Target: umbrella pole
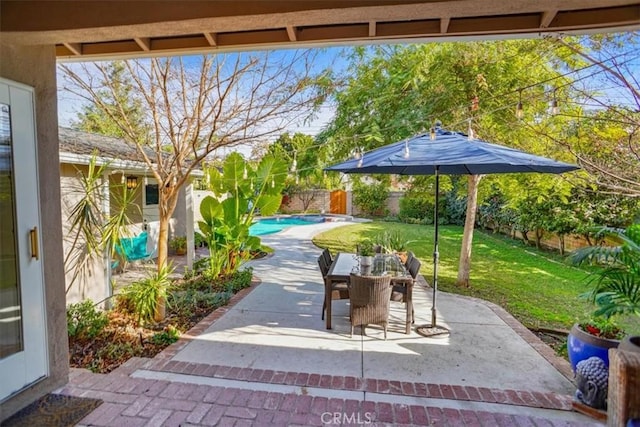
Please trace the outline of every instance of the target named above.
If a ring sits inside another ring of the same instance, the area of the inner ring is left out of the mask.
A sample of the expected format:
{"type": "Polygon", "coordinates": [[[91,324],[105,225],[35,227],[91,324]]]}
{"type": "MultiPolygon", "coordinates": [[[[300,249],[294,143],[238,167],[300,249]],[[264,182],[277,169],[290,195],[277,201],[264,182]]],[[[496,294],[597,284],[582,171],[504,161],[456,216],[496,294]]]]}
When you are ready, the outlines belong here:
{"type": "Polygon", "coordinates": [[[417,333],[426,337],[441,337],[448,336],[451,332],[446,328],[441,326],[437,326],[436,321],[436,303],[438,276],[439,248],[438,244],[439,234],[439,226],[438,222],[439,212],[439,166],[435,166],[435,196],[434,219],[434,250],[433,254],[434,266],[433,270],[432,305],[431,324],[429,325],[418,326],[416,329],[417,333]]]}
{"type": "Polygon", "coordinates": [[[439,237],[439,226],[438,222],[439,214],[439,166],[435,166],[435,196],[434,219],[434,241],[433,264],[434,262],[433,271],[433,282],[432,305],[432,312],[431,323],[432,327],[436,327],[436,299],[438,280],[439,247],[438,239],[439,237]]]}

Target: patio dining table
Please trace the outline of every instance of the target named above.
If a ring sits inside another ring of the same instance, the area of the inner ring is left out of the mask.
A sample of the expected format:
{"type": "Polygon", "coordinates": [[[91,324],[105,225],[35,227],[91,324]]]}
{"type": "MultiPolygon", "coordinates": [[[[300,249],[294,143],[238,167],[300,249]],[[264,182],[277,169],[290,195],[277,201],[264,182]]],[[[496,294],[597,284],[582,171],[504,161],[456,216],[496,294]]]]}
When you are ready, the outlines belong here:
{"type": "MultiPolygon", "coordinates": [[[[391,275],[391,282],[394,287],[404,287],[402,291],[406,296],[406,334],[410,334],[411,329],[411,325],[413,321],[412,314],[412,296],[414,280],[396,254],[377,254],[373,259],[371,266],[361,266],[359,256],[353,253],[339,252],[335,258],[325,278],[328,283],[335,282],[349,282],[352,273],[362,275],[374,276],[391,275]]],[[[326,323],[326,328],[331,330],[331,296],[327,295],[329,299],[326,303],[327,310],[326,323]]]]}

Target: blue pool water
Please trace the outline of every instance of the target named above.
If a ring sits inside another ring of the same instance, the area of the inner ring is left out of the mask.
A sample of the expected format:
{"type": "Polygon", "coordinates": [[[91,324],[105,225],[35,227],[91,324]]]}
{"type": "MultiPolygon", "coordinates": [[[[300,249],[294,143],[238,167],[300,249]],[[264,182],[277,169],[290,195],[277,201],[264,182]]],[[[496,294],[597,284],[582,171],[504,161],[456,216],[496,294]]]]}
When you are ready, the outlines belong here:
{"type": "Polygon", "coordinates": [[[286,228],[293,226],[307,225],[324,222],[324,218],[321,216],[292,216],[294,217],[271,218],[260,219],[253,223],[250,228],[250,235],[257,236],[276,233],[286,228]]]}

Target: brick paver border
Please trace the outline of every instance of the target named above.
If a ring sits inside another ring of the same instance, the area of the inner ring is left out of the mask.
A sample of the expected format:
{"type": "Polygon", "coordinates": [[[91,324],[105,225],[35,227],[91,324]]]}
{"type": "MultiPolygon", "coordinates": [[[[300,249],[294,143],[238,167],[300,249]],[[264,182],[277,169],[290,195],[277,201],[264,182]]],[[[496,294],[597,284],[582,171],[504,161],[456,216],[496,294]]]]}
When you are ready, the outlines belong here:
{"type": "MultiPolygon", "coordinates": [[[[420,425],[458,427],[478,426],[487,427],[503,426],[526,427],[537,425],[557,427],[601,425],[595,423],[571,422],[558,418],[548,418],[542,416],[520,415],[484,410],[460,409],[427,405],[379,402],[368,400],[323,397],[302,394],[247,390],[234,388],[135,378],[128,377],[124,371],[114,371],[108,375],[91,373],[84,370],[72,370],[70,383],[58,393],[102,399],[104,403],[82,420],[82,425],[107,426],[194,425],[283,426],[370,425],[390,425],[397,426],[420,425]]],[[[131,360],[128,369],[134,369],[145,359],[131,360]]]]}
{"type": "Polygon", "coordinates": [[[248,382],[259,382],[269,384],[330,389],[337,390],[354,391],[403,396],[503,404],[547,409],[572,410],[572,397],[566,395],[506,389],[416,382],[403,382],[391,380],[315,374],[222,366],[167,360],[154,360],[145,364],[140,368],[148,370],[248,382]]]}

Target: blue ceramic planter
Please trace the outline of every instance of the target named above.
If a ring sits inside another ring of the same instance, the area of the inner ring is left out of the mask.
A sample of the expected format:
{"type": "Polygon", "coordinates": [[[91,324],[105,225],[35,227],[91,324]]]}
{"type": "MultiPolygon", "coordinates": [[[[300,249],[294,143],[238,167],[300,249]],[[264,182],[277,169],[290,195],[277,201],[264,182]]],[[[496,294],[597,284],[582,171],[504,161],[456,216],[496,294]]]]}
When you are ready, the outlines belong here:
{"type": "Polygon", "coordinates": [[[573,371],[575,372],[577,363],[594,356],[601,358],[608,367],[609,365],[608,350],[611,348],[617,348],[620,342],[618,340],[614,340],[596,337],[582,330],[576,323],[572,328],[568,337],[567,344],[569,358],[573,371]]]}

